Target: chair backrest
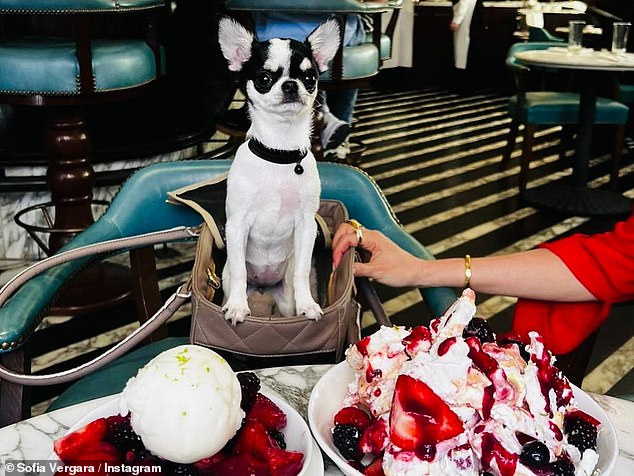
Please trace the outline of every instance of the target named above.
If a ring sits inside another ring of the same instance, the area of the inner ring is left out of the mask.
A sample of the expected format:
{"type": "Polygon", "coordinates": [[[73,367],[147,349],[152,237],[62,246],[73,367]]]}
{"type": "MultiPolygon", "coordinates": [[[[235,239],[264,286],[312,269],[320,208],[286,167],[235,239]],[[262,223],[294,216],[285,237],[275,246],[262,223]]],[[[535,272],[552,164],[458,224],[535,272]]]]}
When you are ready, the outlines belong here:
{"type": "Polygon", "coordinates": [[[544,28],[535,27],[533,26],[528,26],[529,36],[528,40],[531,42],[549,41],[556,42],[563,42],[566,41],[562,38],[557,37],[552,34],[544,28]]]}
{"type": "Polygon", "coordinates": [[[530,50],[542,50],[557,46],[561,46],[560,42],[546,41],[530,41],[526,42],[519,42],[512,45],[507,52],[506,61],[507,67],[514,70],[529,70],[531,69],[517,62],[516,55],[518,52],[530,50]]]}

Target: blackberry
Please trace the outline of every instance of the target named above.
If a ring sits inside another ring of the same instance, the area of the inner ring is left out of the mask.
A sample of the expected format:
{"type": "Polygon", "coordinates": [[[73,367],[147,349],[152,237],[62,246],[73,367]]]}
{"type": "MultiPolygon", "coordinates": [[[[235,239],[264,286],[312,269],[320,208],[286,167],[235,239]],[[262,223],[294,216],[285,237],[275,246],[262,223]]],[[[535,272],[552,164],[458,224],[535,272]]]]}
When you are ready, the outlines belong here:
{"type": "Polygon", "coordinates": [[[464,329],[462,336],[464,338],[471,336],[475,337],[479,339],[481,343],[489,342],[493,342],[495,340],[495,336],[488,323],[484,319],[475,317],[470,320],[470,321],[464,329]]]}
{"type": "Polygon", "coordinates": [[[359,429],[352,425],[348,424],[343,424],[334,426],[333,433],[333,442],[334,444],[341,454],[346,460],[359,460],[361,457],[361,453],[359,449],[359,443],[361,436],[359,429]]]}
{"type": "Polygon", "coordinates": [[[112,442],[119,451],[123,454],[129,451],[136,453],[139,453],[145,450],[143,443],[139,435],[135,433],[130,424],[129,421],[120,424],[113,428],[112,437],[112,442]]]}
{"type": "Polygon", "coordinates": [[[520,462],[526,466],[532,468],[543,465],[549,462],[550,456],[548,448],[545,444],[539,441],[531,441],[523,446],[522,450],[519,457],[520,462]]]}
{"type": "Polygon", "coordinates": [[[246,413],[250,409],[255,401],[256,396],[260,389],[260,381],[256,374],[252,372],[241,372],[236,375],[240,383],[242,396],[240,406],[246,413]]]}
{"type": "Polygon", "coordinates": [[[573,417],[575,418],[566,419],[564,423],[564,432],[566,433],[568,443],[576,447],[582,453],[587,449],[596,450],[598,432],[596,426],[578,417],[573,417]]]}
{"type": "Polygon", "coordinates": [[[286,448],[286,444],[284,435],[282,432],[275,430],[268,430],[268,434],[275,440],[279,447],[281,449],[285,450],[286,448]]]}
{"type": "Polygon", "coordinates": [[[552,464],[553,476],[575,476],[575,469],[574,465],[570,460],[566,459],[560,459],[552,464]]]}

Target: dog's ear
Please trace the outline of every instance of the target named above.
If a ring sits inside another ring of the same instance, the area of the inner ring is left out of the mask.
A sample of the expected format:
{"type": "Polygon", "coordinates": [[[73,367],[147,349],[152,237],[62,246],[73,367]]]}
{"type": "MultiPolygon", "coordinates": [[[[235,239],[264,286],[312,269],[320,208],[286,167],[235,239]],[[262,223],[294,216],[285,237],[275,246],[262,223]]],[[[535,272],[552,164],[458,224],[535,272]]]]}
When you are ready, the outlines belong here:
{"type": "Polygon", "coordinates": [[[229,70],[234,71],[240,71],[245,63],[250,59],[252,52],[252,47],[254,40],[254,35],[239,23],[233,19],[228,17],[223,17],[219,23],[218,34],[219,42],[223,55],[227,60],[229,64],[229,70]]]}
{"type": "Polygon", "coordinates": [[[340,41],[340,28],[337,19],[329,19],[321,24],[307,37],[306,41],[311,50],[318,67],[320,74],[328,69],[328,64],[335,56],[339,47],[340,41]]]}

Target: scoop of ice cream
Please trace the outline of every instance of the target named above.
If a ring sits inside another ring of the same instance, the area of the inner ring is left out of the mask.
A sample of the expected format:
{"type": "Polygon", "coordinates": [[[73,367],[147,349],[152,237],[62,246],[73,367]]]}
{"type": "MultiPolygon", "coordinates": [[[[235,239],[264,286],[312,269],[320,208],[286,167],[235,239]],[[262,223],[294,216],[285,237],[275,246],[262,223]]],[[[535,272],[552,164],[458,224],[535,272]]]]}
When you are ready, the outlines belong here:
{"type": "Polygon", "coordinates": [[[234,436],[240,427],[244,414],[240,407],[241,389],[237,377],[225,359],[211,350],[196,345],[183,345],[161,353],[142,368],[137,375],[129,380],[120,398],[120,409],[123,414],[131,413],[131,424],[134,430],[141,438],[146,448],[156,455],[174,462],[187,464],[215,454],[234,436]]]}

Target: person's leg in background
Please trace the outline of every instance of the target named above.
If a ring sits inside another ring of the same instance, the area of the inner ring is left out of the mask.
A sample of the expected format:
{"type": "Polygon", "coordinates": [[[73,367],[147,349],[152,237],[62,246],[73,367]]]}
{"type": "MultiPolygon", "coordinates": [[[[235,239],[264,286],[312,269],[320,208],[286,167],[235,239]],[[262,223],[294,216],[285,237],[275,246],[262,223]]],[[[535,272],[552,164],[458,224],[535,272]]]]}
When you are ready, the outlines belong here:
{"type": "Polygon", "coordinates": [[[326,95],[326,99],[322,107],[322,112],[324,116],[324,125],[321,136],[321,140],[324,151],[324,158],[331,160],[345,160],[346,156],[349,151],[348,138],[351,128],[358,89],[353,89],[349,90],[335,90],[329,91],[326,95]]]}

